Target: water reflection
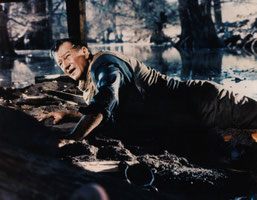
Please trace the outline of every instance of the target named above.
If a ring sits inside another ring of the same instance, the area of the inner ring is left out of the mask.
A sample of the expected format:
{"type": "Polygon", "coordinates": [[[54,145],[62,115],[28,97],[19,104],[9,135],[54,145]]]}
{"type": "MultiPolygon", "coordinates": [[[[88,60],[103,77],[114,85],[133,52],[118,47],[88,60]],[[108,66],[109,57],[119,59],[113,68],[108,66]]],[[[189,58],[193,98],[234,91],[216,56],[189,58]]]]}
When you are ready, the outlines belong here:
{"type": "Polygon", "coordinates": [[[1,58],[0,61],[0,85],[3,87],[8,87],[10,82],[11,82],[11,71],[10,69],[12,68],[14,61],[15,60],[11,59],[1,58]]]}
{"type": "MultiPolygon", "coordinates": [[[[112,50],[120,52],[127,55],[136,57],[147,65],[156,69],[161,72],[166,74],[174,78],[182,80],[195,79],[208,80],[212,80],[234,90],[251,97],[257,99],[257,80],[256,76],[257,68],[257,57],[241,54],[234,54],[221,50],[204,50],[196,52],[190,52],[178,51],[174,48],[166,46],[141,45],[133,44],[117,44],[109,45],[89,44],[89,48],[95,53],[100,50],[112,50]]],[[[14,60],[8,60],[0,59],[0,86],[10,87],[8,86],[23,87],[34,83],[34,77],[49,74],[57,74],[62,73],[59,67],[55,65],[53,60],[49,58],[49,51],[44,51],[35,50],[31,51],[18,51],[16,52],[24,57],[14,60]]]]}
{"type": "Polygon", "coordinates": [[[1,59],[0,62],[0,83],[2,87],[12,87],[12,86],[20,88],[20,87],[24,87],[29,85],[35,83],[34,79],[34,75],[29,67],[23,60],[15,59],[1,59]]]}
{"type": "Polygon", "coordinates": [[[12,83],[16,88],[21,87],[25,87],[31,84],[34,84],[35,82],[34,74],[28,66],[27,64],[18,60],[15,60],[13,64],[13,66],[11,76],[12,83]]]}
{"type": "Polygon", "coordinates": [[[180,50],[181,62],[182,62],[181,71],[181,78],[182,80],[195,79],[206,79],[213,80],[217,82],[221,81],[220,80],[222,64],[222,60],[223,52],[219,50],[204,50],[192,52],[186,52],[182,50],[180,50]]]}
{"type": "Polygon", "coordinates": [[[30,51],[26,56],[25,54],[16,59],[0,59],[0,86],[3,87],[9,87],[22,88],[31,85],[35,83],[35,76],[39,76],[49,74],[58,74],[63,72],[58,68],[60,67],[55,66],[54,61],[48,57],[44,56],[42,57],[43,52],[42,50],[42,54],[37,54],[33,55],[30,51]]]}

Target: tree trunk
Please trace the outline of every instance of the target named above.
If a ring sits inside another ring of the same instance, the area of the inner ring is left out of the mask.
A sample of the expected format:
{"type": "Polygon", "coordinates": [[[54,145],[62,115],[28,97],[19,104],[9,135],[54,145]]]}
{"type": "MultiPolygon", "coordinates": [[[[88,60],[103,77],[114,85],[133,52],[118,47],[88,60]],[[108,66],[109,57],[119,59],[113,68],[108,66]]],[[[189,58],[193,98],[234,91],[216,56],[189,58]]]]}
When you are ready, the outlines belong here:
{"type": "Polygon", "coordinates": [[[218,28],[220,28],[222,25],[222,20],[221,5],[220,0],[213,0],[214,4],[214,8],[215,22],[218,28]]]}
{"type": "Polygon", "coordinates": [[[14,56],[17,54],[14,51],[12,43],[10,42],[9,35],[7,28],[7,24],[8,20],[7,17],[9,9],[9,4],[5,4],[5,11],[1,5],[0,6],[0,48],[1,46],[0,52],[0,56],[14,56]]]}
{"type": "Polygon", "coordinates": [[[177,47],[185,49],[191,49],[212,48],[216,48],[221,47],[221,42],[217,36],[215,28],[211,18],[210,5],[210,0],[204,0],[199,4],[198,0],[179,0],[179,13],[181,24],[181,28],[182,30],[179,41],[176,45],[177,47]]]}
{"type": "Polygon", "coordinates": [[[67,19],[68,25],[68,29],[69,37],[71,37],[80,40],[85,44],[87,43],[86,32],[86,20],[85,5],[85,1],[83,0],[66,0],[67,19]]]}

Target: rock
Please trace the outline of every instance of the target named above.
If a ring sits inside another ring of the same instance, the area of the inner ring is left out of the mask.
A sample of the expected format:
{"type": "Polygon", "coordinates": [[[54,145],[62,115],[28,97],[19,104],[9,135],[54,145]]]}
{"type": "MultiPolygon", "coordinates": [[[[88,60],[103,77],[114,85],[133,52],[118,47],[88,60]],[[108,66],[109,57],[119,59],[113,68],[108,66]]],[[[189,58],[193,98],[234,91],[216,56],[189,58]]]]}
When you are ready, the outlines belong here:
{"type": "Polygon", "coordinates": [[[243,80],[237,77],[235,79],[236,84],[237,83],[242,81],[243,80]]]}
{"type": "Polygon", "coordinates": [[[90,145],[83,140],[82,142],[80,141],[68,144],[67,144],[63,146],[59,149],[59,155],[60,157],[69,156],[74,156],[85,155],[92,158],[92,157],[96,157],[96,156],[98,149],[99,148],[92,146],[94,145],[90,145]]]}
{"type": "Polygon", "coordinates": [[[112,160],[128,160],[126,161],[134,160],[135,158],[135,156],[127,149],[115,146],[109,145],[107,146],[103,146],[103,148],[100,148],[97,154],[97,158],[99,159],[112,160]]]}

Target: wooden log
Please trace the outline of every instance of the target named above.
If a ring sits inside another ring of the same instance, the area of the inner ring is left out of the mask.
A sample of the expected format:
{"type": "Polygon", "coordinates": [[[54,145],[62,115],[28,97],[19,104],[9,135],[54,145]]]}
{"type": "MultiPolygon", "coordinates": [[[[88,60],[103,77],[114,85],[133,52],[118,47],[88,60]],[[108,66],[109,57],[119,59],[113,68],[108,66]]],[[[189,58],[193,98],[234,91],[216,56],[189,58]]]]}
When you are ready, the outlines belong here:
{"type": "Polygon", "coordinates": [[[16,104],[19,105],[33,105],[37,106],[44,105],[54,105],[59,104],[61,100],[57,98],[52,98],[54,97],[44,95],[36,96],[29,96],[25,94],[22,94],[20,98],[21,99],[18,99],[16,104]]]}
{"type": "Polygon", "coordinates": [[[36,76],[35,78],[35,82],[38,83],[39,83],[47,81],[51,81],[61,78],[65,78],[63,79],[67,78],[70,79],[67,75],[57,74],[52,74],[54,75],[50,75],[36,76]]]}
{"type": "MultiPolygon", "coordinates": [[[[106,172],[104,173],[113,172],[118,172],[119,170],[118,166],[120,162],[121,161],[112,161],[103,160],[99,161],[85,161],[77,162],[76,165],[81,167],[86,170],[93,172],[106,172]]],[[[126,161],[126,163],[130,165],[138,163],[137,161],[126,161]]]]}
{"type": "Polygon", "coordinates": [[[84,98],[83,100],[83,96],[81,95],[76,95],[71,93],[65,92],[54,90],[44,90],[46,93],[57,97],[63,100],[68,101],[75,102],[79,104],[86,104],[84,98]]]}
{"type": "MultiPolygon", "coordinates": [[[[55,94],[55,96],[53,95],[47,95],[33,96],[29,96],[25,94],[23,94],[17,102],[17,105],[38,105],[36,106],[43,105],[55,105],[60,103],[60,102],[69,104],[74,105],[78,105],[78,102],[82,102],[83,101],[79,98],[79,95],[77,95],[78,97],[70,97],[68,93],[65,93],[52,91],[53,94],[55,94]],[[60,98],[56,95],[58,95],[63,97],[65,98],[60,98]]],[[[82,104],[84,103],[79,103],[82,104]]],[[[82,96],[81,98],[83,98],[82,96]]]]}

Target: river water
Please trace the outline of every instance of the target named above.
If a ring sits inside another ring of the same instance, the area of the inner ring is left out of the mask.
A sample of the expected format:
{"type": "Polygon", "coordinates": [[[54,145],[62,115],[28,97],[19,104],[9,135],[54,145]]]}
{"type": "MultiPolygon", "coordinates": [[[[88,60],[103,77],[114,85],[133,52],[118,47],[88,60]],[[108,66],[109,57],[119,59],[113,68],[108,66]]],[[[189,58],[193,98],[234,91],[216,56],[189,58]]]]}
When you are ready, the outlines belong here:
{"type": "MultiPolygon", "coordinates": [[[[198,79],[205,80],[211,80],[221,84],[228,88],[253,98],[257,100],[257,57],[249,54],[235,51],[229,52],[222,49],[216,50],[203,50],[196,52],[179,52],[176,48],[170,47],[149,45],[127,44],[117,44],[107,45],[89,44],[90,49],[94,53],[101,49],[108,50],[113,50],[121,52],[127,55],[133,56],[144,62],[147,65],[154,68],[163,73],[180,80],[198,79]]],[[[37,76],[57,74],[62,74],[62,72],[52,59],[49,58],[49,52],[46,50],[21,50],[16,52],[21,56],[17,59],[13,60],[0,58],[0,86],[5,87],[12,87],[21,88],[35,83],[35,77],[37,76]]]]}

